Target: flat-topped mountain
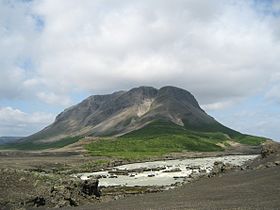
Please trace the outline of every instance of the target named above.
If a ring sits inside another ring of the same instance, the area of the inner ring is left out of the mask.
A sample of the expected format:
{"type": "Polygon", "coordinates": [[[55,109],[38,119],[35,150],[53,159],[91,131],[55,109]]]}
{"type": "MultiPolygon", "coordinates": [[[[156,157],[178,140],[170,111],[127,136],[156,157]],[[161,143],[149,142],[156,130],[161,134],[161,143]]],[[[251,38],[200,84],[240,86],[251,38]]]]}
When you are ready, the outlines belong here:
{"type": "Polygon", "coordinates": [[[142,87],[134,88],[128,91],[120,91],[105,95],[94,95],[89,97],[80,103],[65,110],[56,117],[55,122],[50,125],[39,132],[26,138],[26,140],[33,140],[46,142],[59,140],[65,137],[74,136],[118,136],[139,129],[152,122],[158,120],[171,122],[187,129],[203,131],[220,131],[230,135],[237,132],[222,125],[204,111],[201,108],[192,94],[186,90],[171,86],[168,86],[158,89],[151,87],[142,87]]]}

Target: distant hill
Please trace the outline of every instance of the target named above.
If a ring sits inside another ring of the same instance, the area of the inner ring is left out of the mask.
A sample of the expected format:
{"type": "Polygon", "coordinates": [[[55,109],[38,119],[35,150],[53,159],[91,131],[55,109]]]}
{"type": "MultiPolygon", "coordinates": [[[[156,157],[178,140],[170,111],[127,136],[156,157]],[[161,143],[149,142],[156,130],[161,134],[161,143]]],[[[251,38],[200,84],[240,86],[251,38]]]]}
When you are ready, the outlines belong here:
{"type": "MultiPolygon", "coordinates": [[[[127,142],[136,140],[153,139],[155,145],[163,145],[162,142],[166,143],[166,147],[172,147],[172,140],[177,143],[178,148],[176,150],[186,149],[199,150],[218,150],[222,148],[216,144],[230,140],[254,145],[262,141],[240,133],[223,125],[210,116],[201,108],[193,95],[189,92],[180,88],[169,86],[158,89],[151,87],[142,87],[134,88],[128,91],[120,91],[105,95],[93,95],[84,100],[80,103],[65,110],[56,117],[55,122],[45,128],[39,132],[22,139],[20,143],[16,144],[19,149],[42,149],[52,147],[61,147],[74,142],[85,136],[114,137],[119,138],[120,142],[124,141],[123,147],[128,147],[127,142]]],[[[141,146],[153,147],[152,141],[145,142],[141,146]]]]}
{"type": "Polygon", "coordinates": [[[0,138],[0,145],[12,143],[14,143],[18,141],[22,138],[24,137],[15,137],[7,136],[3,136],[1,137],[0,138]]]}

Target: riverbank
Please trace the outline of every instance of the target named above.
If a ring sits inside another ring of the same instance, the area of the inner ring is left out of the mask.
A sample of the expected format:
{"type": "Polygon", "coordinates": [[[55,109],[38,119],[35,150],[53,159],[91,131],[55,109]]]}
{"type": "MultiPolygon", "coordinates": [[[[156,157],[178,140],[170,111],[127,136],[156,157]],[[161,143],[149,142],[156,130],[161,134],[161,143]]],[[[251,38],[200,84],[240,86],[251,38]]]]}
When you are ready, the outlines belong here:
{"type": "MultiPolygon", "coordinates": [[[[69,153],[62,151],[64,153],[57,153],[57,151],[50,151],[42,153],[18,153],[14,151],[9,154],[5,150],[0,159],[0,184],[0,203],[1,209],[6,208],[10,209],[21,208],[25,208],[29,209],[36,206],[43,208],[79,206],[86,207],[88,206],[102,208],[115,200],[132,199],[134,195],[153,194],[164,190],[162,186],[124,186],[98,187],[102,194],[87,194],[88,190],[84,191],[84,186],[91,188],[90,186],[94,186],[94,179],[87,183],[82,180],[70,176],[70,174],[77,173],[112,169],[119,166],[121,171],[120,165],[124,165],[130,163],[128,160],[104,159],[88,156],[83,153],[69,153]]],[[[260,157],[258,161],[255,161],[248,166],[235,168],[237,172],[250,171],[254,171],[262,167],[267,168],[267,161],[271,157],[269,153],[272,149],[268,149],[268,157],[263,159],[260,157]]],[[[218,172],[212,176],[197,176],[197,179],[194,178],[190,179],[190,184],[176,185],[176,189],[180,189],[195,184],[199,180],[209,179],[209,183],[213,178],[221,175],[220,170],[227,164],[218,164],[219,168],[218,172]]],[[[201,154],[185,154],[177,155],[172,155],[163,158],[163,161],[173,161],[180,156],[181,161],[187,157],[199,157],[201,154]]],[[[220,157],[228,154],[216,153],[212,153],[213,156],[220,157]]],[[[268,167],[275,167],[275,163],[271,160],[268,167]]],[[[173,192],[173,190],[167,190],[166,193],[173,192]]],[[[152,179],[157,177],[144,177],[152,179]]],[[[207,157],[209,154],[202,153],[207,157]]],[[[169,170],[163,168],[160,170],[169,170]]],[[[240,153],[236,151],[236,155],[240,153]]],[[[165,173],[173,173],[171,171],[165,173]]]]}

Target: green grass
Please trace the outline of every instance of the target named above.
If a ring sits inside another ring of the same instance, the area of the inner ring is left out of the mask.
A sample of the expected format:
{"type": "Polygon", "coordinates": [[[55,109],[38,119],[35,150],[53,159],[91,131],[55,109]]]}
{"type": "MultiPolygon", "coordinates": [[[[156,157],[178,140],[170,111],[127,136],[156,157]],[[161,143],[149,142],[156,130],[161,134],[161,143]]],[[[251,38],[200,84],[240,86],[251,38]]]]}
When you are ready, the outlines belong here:
{"type": "Polygon", "coordinates": [[[172,152],[193,151],[220,151],[223,149],[206,139],[198,139],[192,136],[182,135],[171,135],[169,136],[161,136],[149,139],[120,138],[116,139],[102,139],[97,142],[92,143],[85,147],[90,151],[92,155],[97,156],[105,156],[121,158],[135,159],[139,159],[148,157],[152,157],[161,156],[172,152]]]}
{"type": "Polygon", "coordinates": [[[19,143],[3,145],[0,146],[0,149],[7,149],[26,150],[40,150],[54,148],[60,148],[76,142],[82,138],[82,137],[77,136],[75,137],[67,137],[62,139],[58,141],[47,143],[38,143],[31,141],[19,143]]]}
{"type": "Polygon", "coordinates": [[[132,132],[121,137],[115,138],[103,138],[86,146],[92,155],[97,156],[105,156],[130,159],[137,159],[161,156],[166,154],[175,152],[192,151],[210,152],[213,151],[221,151],[224,149],[216,145],[216,143],[227,141],[228,137],[221,133],[201,133],[193,131],[189,131],[182,127],[169,122],[154,122],[143,128],[132,132]]]}
{"type": "Polygon", "coordinates": [[[238,136],[237,136],[233,139],[236,141],[242,144],[254,146],[260,145],[261,143],[265,142],[266,139],[262,137],[258,137],[249,135],[240,135],[238,136]]]}
{"type": "Polygon", "coordinates": [[[98,168],[105,167],[110,163],[110,160],[97,160],[87,163],[86,163],[82,165],[81,164],[81,168],[86,170],[90,170],[98,168]]]}
{"type": "Polygon", "coordinates": [[[228,145],[226,141],[230,140],[235,140],[240,143],[250,145],[258,145],[264,141],[264,138],[250,136],[241,134],[236,132],[235,139],[228,137],[234,133],[226,134],[219,132],[202,132],[190,130],[178,125],[168,122],[160,121],[156,121],[140,129],[129,133],[123,136],[116,138],[103,138],[86,146],[86,148],[93,156],[104,156],[128,159],[139,159],[162,156],[173,152],[194,151],[204,152],[221,151],[225,149],[215,144],[220,143],[228,145]]]}

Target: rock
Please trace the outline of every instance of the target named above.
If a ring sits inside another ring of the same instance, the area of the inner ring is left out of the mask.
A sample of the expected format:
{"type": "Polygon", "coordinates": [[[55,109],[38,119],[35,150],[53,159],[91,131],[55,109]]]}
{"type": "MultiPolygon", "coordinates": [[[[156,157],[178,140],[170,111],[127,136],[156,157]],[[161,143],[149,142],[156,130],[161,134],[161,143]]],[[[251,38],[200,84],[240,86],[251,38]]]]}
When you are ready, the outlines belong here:
{"type": "Polygon", "coordinates": [[[162,172],[166,173],[170,173],[177,172],[181,172],[181,169],[179,168],[173,168],[175,169],[165,170],[162,172]]]}
{"type": "Polygon", "coordinates": [[[262,169],[266,167],[262,164],[259,165],[255,168],[258,169],[262,169]]]}
{"type": "Polygon", "coordinates": [[[203,174],[208,172],[205,170],[207,169],[199,169],[199,173],[203,173],[203,174]]]}
{"type": "Polygon", "coordinates": [[[267,162],[265,166],[266,168],[270,168],[275,166],[276,165],[272,162],[267,162]]]}
{"type": "Polygon", "coordinates": [[[87,177],[90,179],[98,179],[103,178],[103,175],[91,175],[87,177]]]}
{"type": "Polygon", "coordinates": [[[116,195],[115,197],[114,195],[114,200],[118,200],[122,197],[120,195],[116,195]]]}
{"type": "Polygon", "coordinates": [[[229,163],[224,164],[224,163],[220,161],[216,161],[215,163],[214,161],[214,165],[213,168],[211,172],[208,176],[211,177],[219,174],[224,173],[233,169],[237,167],[236,166],[229,163]]]}
{"type": "Polygon", "coordinates": [[[26,178],[25,177],[21,177],[19,180],[20,182],[25,181],[26,181],[26,178]]]}
{"type": "Polygon", "coordinates": [[[190,167],[194,170],[196,169],[199,170],[200,168],[200,166],[195,166],[197,165],[190,167]]]}
{"type": "Polygon", "coordinates": [[[210,174],[212,176],[218,175],[218,174],[222,172],[222,168],[224,164],[222,163],[224,162],[217,161],[213,163],[215,164],[214,165],[212,170],[210,174]]]}
{"type": "Polygon", "coordinates": [[[38,196],[34,198],[33,202],[35,207],[44,206],[46,203],[46,201],[44,197],[38,196]]]}
{"type": "Polygon", "coordinates": [[[197,173],[191,173],[188,177],[188,178],[195,179],[199,178],[201,176],[197,173]]]}
{"type": "Polygon", "coordinates": [[[154,177],[156,175],[154,174],[148,174],[148,177],[154,177]]]}
{"type": "Polygon", "coordinates": [[[185,179],[187,177],[185,176],[173,176],[174,179],[185,179]]]}
{"type": "Polygon", "coordinates": [[[122,175],[126,176],[129,175],[129,171],[127,170],[121,170],[117,169],[117,170],[107,172],[110,174],[118,175],[122,175]]]}
{"type": "Polygon", "coordinates": [[[229,171],[235,168],[235,166],[229,163],[227,163],[223,165],[221,169],[222,173],[223,172],[229,171]]]}
{"type": "Polygon", "coordinates": [[[280,161],[275,161],[274,164],[278,166],[280,165],[280,161]]]}
{"type": "Polygon", "coordinates": [[[272,141],[267,141],[263,144],[262,145],[261,152],[262,158],[265,158],[273,154],[278,153],[280,152],[280,144],[272,141]]]}
{"type": "Polygon", "coordinates": [[[55,208],[59,208],[63,207],[68,206],[67,204],[69,203],[65,200],[59,200],[56,206],[55,207],[55,208]]]}
{"type": "Polygon", "coordinates": [[[98,185],[99,181],[97,180],[93,180],[89,179],[91,180],[85,180],[83,184],[82,185],[82,193],[83,193],[90,196],[95,195],[96,197],[100,197],[101,195],[100,191],[98,187],[98,185]]]}
{"type": "Polygon", "coordinates": [[[89,199],[93,198],[100,197],[100,192],[98,186],[98,180],[96,179],[91,179],[83,181],[79,179],[65,179],[61,180],[52,187],[50,191],[50,202],[56,206],[54,207],[61,208],[59,207],[78,206],[79,204],[81,199],[89,199]]]}

